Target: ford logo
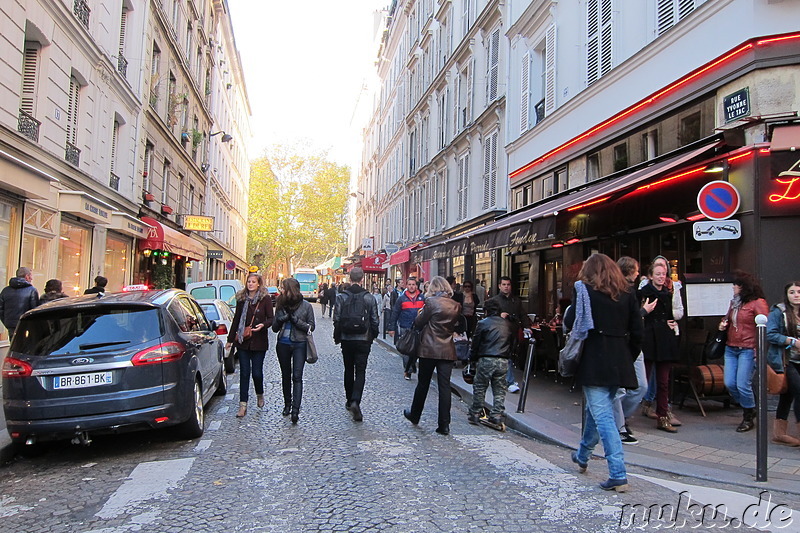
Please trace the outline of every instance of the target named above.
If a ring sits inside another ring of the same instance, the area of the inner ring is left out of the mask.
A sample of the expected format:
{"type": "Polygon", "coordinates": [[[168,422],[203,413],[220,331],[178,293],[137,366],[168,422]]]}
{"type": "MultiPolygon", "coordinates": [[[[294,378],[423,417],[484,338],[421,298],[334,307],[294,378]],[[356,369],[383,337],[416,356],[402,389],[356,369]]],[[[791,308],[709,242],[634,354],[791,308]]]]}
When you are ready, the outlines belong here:
{"type": "Polygon", "coordinates": [[[95,362],[93,358],[82,357],[71,360],[71,364],[76,365],[81,365],[90,363],[95,362]]]}

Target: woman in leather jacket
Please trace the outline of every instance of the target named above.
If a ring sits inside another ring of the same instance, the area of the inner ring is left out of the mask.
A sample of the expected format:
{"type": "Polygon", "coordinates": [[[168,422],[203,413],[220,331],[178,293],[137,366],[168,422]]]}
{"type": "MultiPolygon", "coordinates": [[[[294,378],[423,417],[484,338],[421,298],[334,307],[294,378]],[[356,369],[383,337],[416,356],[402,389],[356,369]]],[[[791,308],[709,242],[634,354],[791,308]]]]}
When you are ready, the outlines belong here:
{"type": "Polygon", "coordinates": [[[404,416],[415,425],[420,421],[434,369],[437,374],[438,396],[438,425],[436,432],[443,435],[449,435],[451,399],[451,377],[452,369],[457,358],[452,338],[455,331],[460,328],[461,305],[452,299],[453,291],[446,279],[440,276],[435,276],[430,280],[423,307],[415,319],[413,328],[421,330],[418,354],[419,378],[410,409],[404,410],[404,416]]]}
{"type": "Polygon", "coordinates": [[[293,278],[285,278],[282,283],[282,292],[277,299],[275,319],[271,329],[278,334],[276,346],[277,356],[281,370],[284,403],[283,416],[288,416],[291,412],[291,421],[294,425],[298,422],[303,390],[303,372],[306,360],[308,335],[315,329],[315,322],[313,308],[310,303],[304,300],[300,290],[299,282],[293,278]]]}

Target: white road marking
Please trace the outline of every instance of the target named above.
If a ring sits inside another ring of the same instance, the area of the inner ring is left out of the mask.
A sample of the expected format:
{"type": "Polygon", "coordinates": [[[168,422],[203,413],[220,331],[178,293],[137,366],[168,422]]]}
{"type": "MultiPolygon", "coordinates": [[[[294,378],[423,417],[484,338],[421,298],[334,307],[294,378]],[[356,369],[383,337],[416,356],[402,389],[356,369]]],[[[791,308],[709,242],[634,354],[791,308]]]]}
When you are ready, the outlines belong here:
{"type": "Polygon", "coordinates": [[[216,414],[224,414],[228,412],[229,410],[229,406],[223,406],[225,407],[220,407],[216,412],[216,414]]]}
{"type": "Polygon", "coordinates": [[[188,473],[193,463],[196,458],[185,458],[179,459],[141,463],[135,467],[126,481],[111,495],[102,508],[96,515],[103,519],[110,519],[127,512],[134,514],[138,506],[148,501],[157,499],[164,500],[168,499],[168,491],[175,488],[178,484],[188,473]]]}
{"type": "Polygon", "coordinates": [[[212,443],[212,439],[206,439],[199,441],[193,451],[196,453],[200,453],[208,449],[212,443]]]}
{"type": "Polygon", "coordinates": [[[209,425],[207,429],[209,431],[215,431],[219,429],[221,425],[222,421],[212,421],[209,425]]]}
{"type": "Polygon", "coordinates": [[[684,497],[680,502],[677,498],[669,504],[678,505],[685,513],[687,507],[692,501],[719,509],[729,519],[733,519],[744,522],[747,526],[766,531],[800,532],[800,513],[790,507],[788,502],[774,501],[768,491],[761,492],[761,497],[728,490],[689,484],[637,474],[627,474],[631,477],[635,477],[669,489],[684,497]]]}
{"type": "Polygon", "coordinates": [[[15,497],[2,495],[4,496],[0,496],[0,518],[10,517],[24,511],[32,510],[33,507],[26,506],[12,503],[16,501],[15,497]]]}

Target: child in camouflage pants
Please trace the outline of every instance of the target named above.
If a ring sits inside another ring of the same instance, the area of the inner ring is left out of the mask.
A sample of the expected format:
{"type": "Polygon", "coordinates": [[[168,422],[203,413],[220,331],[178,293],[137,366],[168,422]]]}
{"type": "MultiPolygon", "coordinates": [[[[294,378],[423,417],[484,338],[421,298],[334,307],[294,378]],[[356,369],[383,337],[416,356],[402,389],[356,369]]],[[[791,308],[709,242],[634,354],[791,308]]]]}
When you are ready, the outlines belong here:
{"type": "Polygon", "coordinates": [[[502,429],[505,410],[504,403],[508,387],[506,376],[513,338],[513,332],[510,322],[500,317],[501,310],[499,304],[492,300],[487,300],[485,306],[486,318],[478,322],[477,326],[472,338],[471,354],[470,359],[478,362],[473,384],[473,401],[469,411],[468,421],[472,424],[477,424],[481,422],[480,414],[483,408],[487,389],[491,383],[493,397],[493,405],[485,424],[498,429],[502,429]]]}

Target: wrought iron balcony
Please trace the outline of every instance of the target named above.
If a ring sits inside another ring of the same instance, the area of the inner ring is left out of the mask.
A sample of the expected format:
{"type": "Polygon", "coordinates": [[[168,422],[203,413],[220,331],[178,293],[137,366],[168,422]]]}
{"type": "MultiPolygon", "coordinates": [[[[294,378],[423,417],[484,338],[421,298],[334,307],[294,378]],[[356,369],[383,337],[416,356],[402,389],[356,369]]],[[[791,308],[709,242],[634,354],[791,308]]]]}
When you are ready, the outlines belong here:
{"type": "Polygon", "coordinates": [[[79,149],[69,142],[66,142],[65,156],[65,160],[75,166],[79,166],[80,156],[81,150],[79,149]]]}
{"type": "Polygon", "coordinates": [[[87,29],[89,24],[90,9],[86,0],[74,0],[74,6],[73,11],[76,16],[87,29]]]}
{"type": "Polygon", "coordinates": [[[128,62],[120,50],[117,57],[118,61],[117,62],[117,68],[120,74],[124,77],[126,77],[128,62]]]}
{"type": "Polygon", "coordinates": [[[41,122],[25,111],[20,108],[18,119],[18,130],[25,136],[35,142],[38,142],[39,130],[41,122]]]}
{"type": "Polygon", "coordinates": [[[109,186],[113,189],[118,191],[119,189],[120,178],[112,172],[110,172],[110,175],[109,186]]]}
{"type": "Polygon", "coordinates": [[[545,117],[545,99],[540,100],[534,107],[535,114],[536,120],[536,124],[542,121],[545,117]]]}

